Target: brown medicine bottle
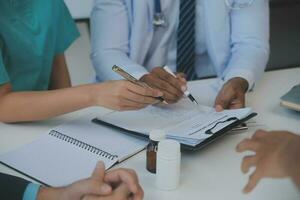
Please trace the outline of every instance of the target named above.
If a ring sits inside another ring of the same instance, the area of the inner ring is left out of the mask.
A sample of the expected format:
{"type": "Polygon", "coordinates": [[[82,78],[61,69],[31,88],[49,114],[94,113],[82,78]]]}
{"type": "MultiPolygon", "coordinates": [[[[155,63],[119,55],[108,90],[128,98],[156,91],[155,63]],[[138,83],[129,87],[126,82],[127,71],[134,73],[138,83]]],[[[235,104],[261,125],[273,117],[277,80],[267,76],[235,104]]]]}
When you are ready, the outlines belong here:
{"type": "Polygon", "coordinates": [[[160,130],[154,130],[150,132],[149,137],[150,141],[148,145],[147,146],[146,157],[147,155],[146,163],[146,167],[148,171],[152,173],[156,173],[156,168],[157,150],[159,141],[166,139],[166,134],[164,131],[160,130]]]}

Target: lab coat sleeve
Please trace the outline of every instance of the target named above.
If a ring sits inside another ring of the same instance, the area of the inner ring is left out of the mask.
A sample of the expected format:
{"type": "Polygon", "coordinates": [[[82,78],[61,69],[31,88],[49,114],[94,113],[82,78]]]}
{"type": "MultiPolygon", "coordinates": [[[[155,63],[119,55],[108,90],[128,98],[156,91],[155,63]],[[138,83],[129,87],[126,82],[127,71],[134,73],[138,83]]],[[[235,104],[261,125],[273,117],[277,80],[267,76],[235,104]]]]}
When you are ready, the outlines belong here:
{"type": "MultiPolygon", "coordinates": [[[[235,77],[239,77],[243,78],[247,80],[249,85],[249,90],[252,90],[254,86],[256,81],[259,80],[265,69],[269,56],[269,0],[254,0],[253,5],[247,8],[244,8],[240,10],[231,10],[231,26],[232,30],[231,37],[231,53],[229,61],[227,66],[223,73],[222,77],[225,82],[235,77]]],[[[237,2],[242,0],[234,0],[237,2]]]]}
{"type": "Polygon", "coordinates": [[[91,28],[92,50],[91,57],[94,68],[96,72],[97,80],[101,81],[122,79],[119,75],[112,71],[112,66],[116,64],[138,79],[148,72],[144,67],[130,59],[130,26],[129,15],[126,2],[123,0],[95,0],[91,18],[91,28]]]}

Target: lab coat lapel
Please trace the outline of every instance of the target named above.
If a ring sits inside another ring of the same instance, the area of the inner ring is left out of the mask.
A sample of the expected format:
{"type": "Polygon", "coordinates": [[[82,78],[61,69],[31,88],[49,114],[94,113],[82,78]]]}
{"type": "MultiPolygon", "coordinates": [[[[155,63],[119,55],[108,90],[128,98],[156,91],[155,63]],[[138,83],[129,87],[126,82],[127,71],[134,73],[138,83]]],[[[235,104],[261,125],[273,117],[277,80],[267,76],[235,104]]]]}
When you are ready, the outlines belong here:
{"type": "Polygon", "coordinates": [[[130,3],[132,10],[132,18],[136,21],[132,21],[132,25],[131,40],[133,41],[130,41],[131,45],[131,53],[130,57],[134,60],[141,64],[142,64],[146,57],[149,50],[151,41],[153,36],[153,27],[152,22],[154,9],[154,5],[153,0],[129,0],[132,2],[130,3]]]}
{"type": "Polygon", "coordinates": [[[225,66],[228,59],[230,46],[230,19],[228,13],[229,11],[226,5],[224,0],[203,0],[203,5],[205,6],[204,10],[205,14],[205,19],[206,17],[205,23],[207,42],[207,46],[208,52],[215,66],[215,67],[220,70],[216,70],[219,76],[225,66]]]}

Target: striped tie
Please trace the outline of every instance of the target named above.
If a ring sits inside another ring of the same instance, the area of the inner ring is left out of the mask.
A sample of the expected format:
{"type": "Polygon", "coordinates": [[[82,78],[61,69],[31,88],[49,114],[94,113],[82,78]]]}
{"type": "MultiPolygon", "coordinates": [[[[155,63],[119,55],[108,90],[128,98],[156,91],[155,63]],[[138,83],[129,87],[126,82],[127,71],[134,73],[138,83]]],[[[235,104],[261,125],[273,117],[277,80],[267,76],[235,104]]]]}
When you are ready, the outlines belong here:
{"type": "Polygon", "coordinates": [[[196,75],[194,65],[195,67],[195,24],[196,4],[196,0],[180,0],[180,8],[179,25],[177,35],[177,72],[181,72],[186,74],[187,81],[188,80],[192,80],[196,79],[196,75]]]}

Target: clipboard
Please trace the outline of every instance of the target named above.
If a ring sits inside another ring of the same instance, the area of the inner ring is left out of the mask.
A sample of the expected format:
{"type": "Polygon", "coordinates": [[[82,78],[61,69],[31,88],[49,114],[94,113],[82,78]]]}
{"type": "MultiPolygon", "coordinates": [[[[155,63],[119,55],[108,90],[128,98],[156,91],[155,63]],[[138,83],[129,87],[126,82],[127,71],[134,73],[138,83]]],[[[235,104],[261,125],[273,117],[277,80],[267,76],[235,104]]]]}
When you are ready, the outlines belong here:
{"type": "MultiPolygon", "coordinates": [[[[234,122],[220,130],[216,132],[211,136],[207,138],[198,144],[199,145],[194,146],[183,144],[181,144],[181,146],[182,150],[195,151],[199,150],[205,147],[216,140],[221,138],[226,135],[226,134],[237,126],[243,123],[244,123],[250,119],[255,117],[256,115],[257,117],[257,113],[251,113],[251,114],[244,118],[243,119],[234,121],[234,122]]],[[[94,118],[93,120],[92,118],[92,122],[97,124],[100,125],[108,127],[113,128],[121,132],[146,140],[144,139],[149,139],[149,136],[142,133],[137,132],[129,130],[126,129],[101,120],[97,118],[94,118]]]]}

